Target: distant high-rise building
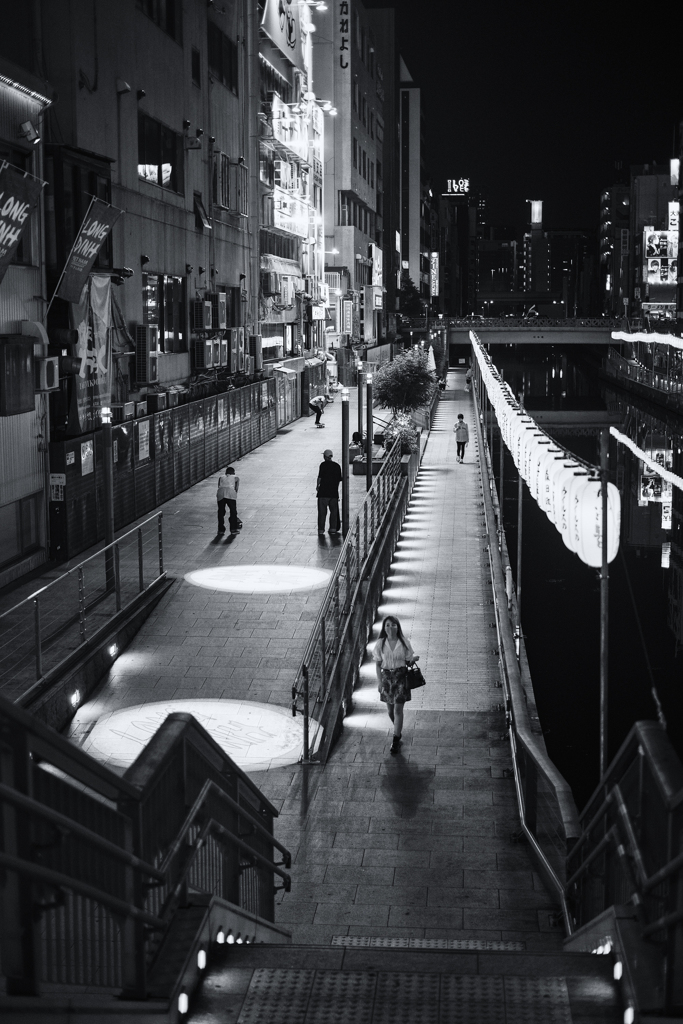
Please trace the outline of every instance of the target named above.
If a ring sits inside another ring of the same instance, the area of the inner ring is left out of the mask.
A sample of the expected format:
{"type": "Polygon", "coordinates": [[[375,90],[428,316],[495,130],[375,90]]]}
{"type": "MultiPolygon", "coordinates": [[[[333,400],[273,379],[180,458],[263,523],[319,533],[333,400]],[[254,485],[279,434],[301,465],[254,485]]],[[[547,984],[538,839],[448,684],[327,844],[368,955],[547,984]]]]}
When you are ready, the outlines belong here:
{"type": "Polygon", "coordinates": [[[605,190],[601,195],[599,237],[599,281],[601,312],[613,316],[627,315],[631,259],[630,214],[630,187],[626,184],[616,184],[605,190]]]}

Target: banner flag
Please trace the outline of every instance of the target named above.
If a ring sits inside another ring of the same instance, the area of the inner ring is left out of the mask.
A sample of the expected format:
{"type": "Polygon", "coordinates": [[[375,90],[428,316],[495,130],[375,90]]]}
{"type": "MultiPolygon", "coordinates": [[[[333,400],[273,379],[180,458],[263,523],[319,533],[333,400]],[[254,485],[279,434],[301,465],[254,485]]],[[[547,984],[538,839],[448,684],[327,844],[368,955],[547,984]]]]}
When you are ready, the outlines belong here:
{"type": "Polygon", "coordinates": [[[14,257],[24,231],[30,221],[30,217],[38,202],[44,182],[4,161],[0,161],[0,283],[14,257]]]}
{"type": "Polygon", "coordinates": [[[90,272],[100,249],[123,211],[109,205],[93,197],[90,205],[70,253],[58,285],[55,295],[71,303],[79,304],[90,272]]]}

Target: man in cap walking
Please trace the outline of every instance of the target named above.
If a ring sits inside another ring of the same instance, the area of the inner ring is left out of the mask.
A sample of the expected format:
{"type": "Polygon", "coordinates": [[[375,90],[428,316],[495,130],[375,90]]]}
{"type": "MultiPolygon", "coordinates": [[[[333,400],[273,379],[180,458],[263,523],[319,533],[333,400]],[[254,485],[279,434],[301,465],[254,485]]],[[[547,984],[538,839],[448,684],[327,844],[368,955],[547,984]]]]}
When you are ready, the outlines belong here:
{"type": "Polygon", "coordinates": [[[326,449],[323,454],[325,460],[320,464],[316,486],[318,513],[318,534],[324,536],[328,507],[329,509],[329,535],[335,535],[339,533],[339,509],[338,488],[342,478],[342,471],[340,465],[332,460],[333,454],[332,450],[326,449]]]}

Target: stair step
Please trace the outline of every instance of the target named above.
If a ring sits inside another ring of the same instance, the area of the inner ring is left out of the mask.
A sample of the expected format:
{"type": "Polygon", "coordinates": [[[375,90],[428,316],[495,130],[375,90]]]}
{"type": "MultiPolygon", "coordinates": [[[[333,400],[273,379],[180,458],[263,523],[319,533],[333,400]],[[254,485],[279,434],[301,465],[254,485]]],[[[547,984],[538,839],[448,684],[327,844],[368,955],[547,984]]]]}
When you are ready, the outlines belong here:
{"type": "Polygon", "coordinates": [[[168,998],[183,970],[188,955],[208,913],[208,907],[204,905],[190,905],[177,910],[167,933],[159,949],[148,978],[148,993],[151,998],[168,998]]]}
{"type": "Polygon", "coordinates": [[[340,935],[332,937],[331,946],[389,948],[436,949],[461,950],[525,951],[527,943],[520,941],[504,941],[471,939],[467,940],[415,938],[354,936],[340,935]]]}
{"type": "Polygon", "coordinates": [[[529,953],[525,951],[365,947],[257,946],[215,950],[201,989],[193,1001],[190,1018],[208,1024],[229,1021],[241,1024],[453,1024],[606,1024],[620,1020],[619,1003],[607,958],[587,954],[529,953]]]}

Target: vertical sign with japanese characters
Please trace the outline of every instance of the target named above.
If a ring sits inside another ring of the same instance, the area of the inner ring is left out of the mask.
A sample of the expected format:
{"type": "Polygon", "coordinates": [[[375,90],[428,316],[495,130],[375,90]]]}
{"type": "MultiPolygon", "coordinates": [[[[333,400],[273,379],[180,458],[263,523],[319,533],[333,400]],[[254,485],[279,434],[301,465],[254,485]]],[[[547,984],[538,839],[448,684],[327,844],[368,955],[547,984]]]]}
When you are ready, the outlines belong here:
{"type": "Polygon", "coordinates": [[[338,51],[339,67],[344,70],[349,68],[350,44],[351,33],[350,32],[350,16],[349,12],[350,0],[337,0],[338,6],[338,51]]]}

